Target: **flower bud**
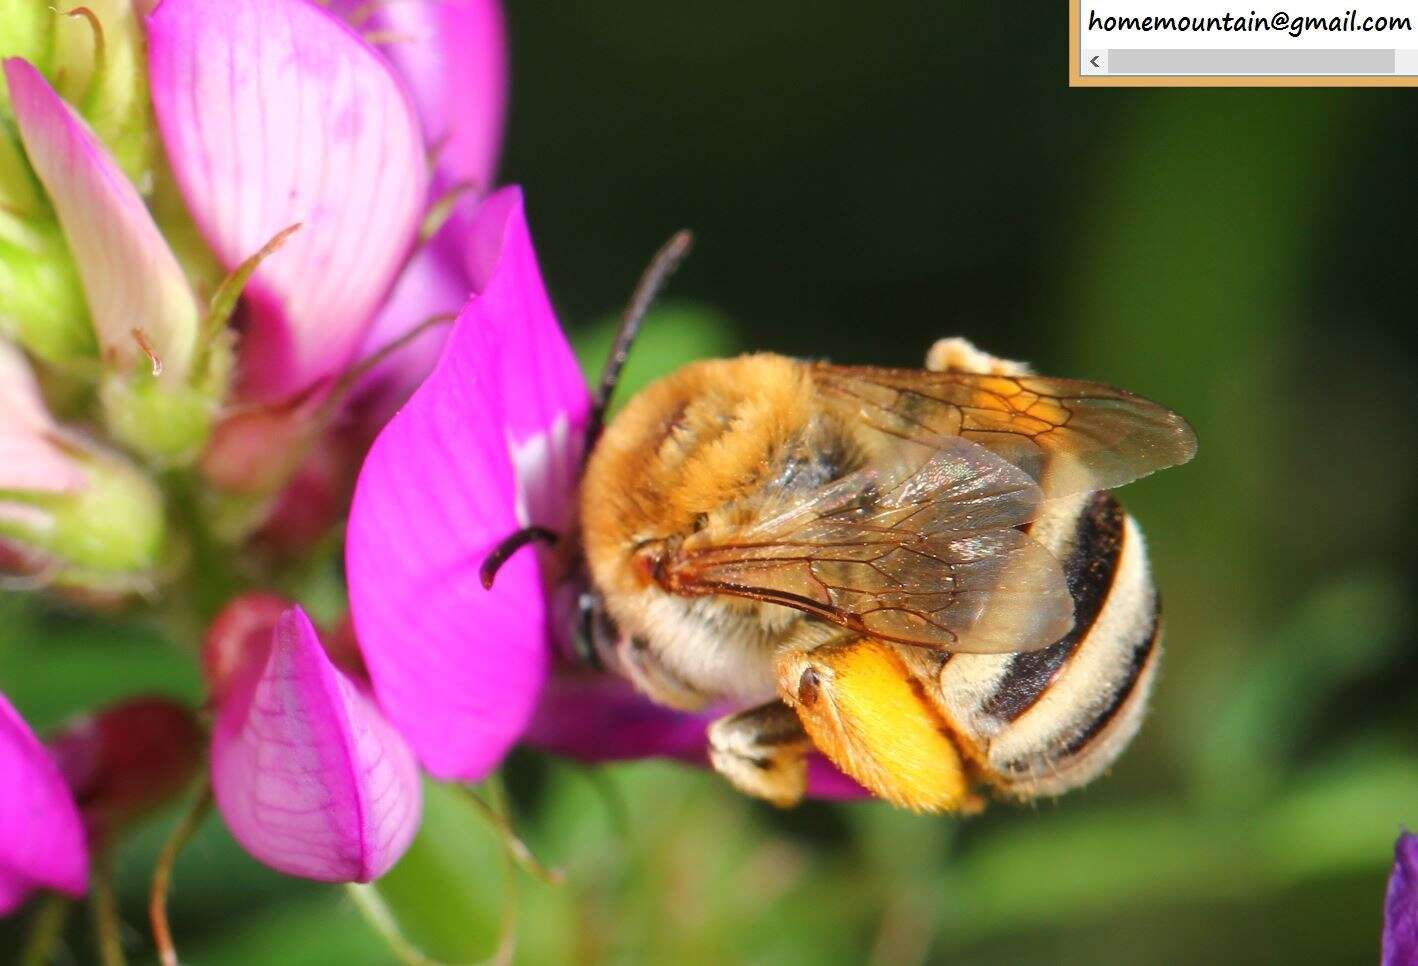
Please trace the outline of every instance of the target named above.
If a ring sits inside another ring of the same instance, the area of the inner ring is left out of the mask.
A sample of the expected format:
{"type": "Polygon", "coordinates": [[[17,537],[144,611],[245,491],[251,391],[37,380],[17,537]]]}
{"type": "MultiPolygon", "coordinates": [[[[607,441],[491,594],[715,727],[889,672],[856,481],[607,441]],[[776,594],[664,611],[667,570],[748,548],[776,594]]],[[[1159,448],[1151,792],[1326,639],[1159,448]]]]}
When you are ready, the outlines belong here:
{"type": "MultiPolygon", "coordinates": [[[[88,0],[83,4],[50,5],[29,0],[0,0],[0,55],[23,57],[54,83],[60,95],[79,110],[117,160],[124,173],[145,191],[151,182],[155,137],[148,84],[143,34],[131,0],[88,0]]],[[[9,95],[0,91],[0,116],[9,116],[12,106],[9,95]]]]}
{"type": "Polygon", "coordinates": [[[191,709],[163,697],[137,697],[73,721],[47,740],[48,748],[76,799],[92,843],[108,840],[114,833],[181,794],[195,776],[203,758],[204,734],[191,709]]]}
{"type": "Polygon", "coordinates": [[[234,837],[256,858],[281,872],[322,881],[370,881],[386,872],[407,849],[419,824],[422,791],[414,758],[401,736],[383,717],[364,683],[333,664],[307,615],[298,608],[286,609],[261,636],[269,600],[250,597],[235,601],[208,639],[207,668],[222,680],[214,682],[216,721],[212,742],[212,778],[216,803],[234,837]]]}
{"type": "Polygon", "coordinates": [[[167,385],[144,373],[117,375],[104,380],[100,392],[100,400],[108,429],[114,435],[159,465],[183,465],[196,459],[209,437],[218,403],[216,395],[203,387],[180,384],[167,385]]]}
{"type": "Polygon", "coordinates": [[[60,365],[70,360],[95,358],[97,349],[77,270],[42,188],[30,168],[21,142],[9,125],[0,124],[0,328],[4,335],[23,344],[40,357],[60,365]]]}
{"type": "MultiPolygon", "coordinates": [[[[58,225],[50,221],[24,221],[6,211],[6,201],[0,188],[0,334],[23,345],[40,358],[62,367],[97,359],[97,345],[77,270],[58,225]]],[[[0,128],[0,156],[4,155],[7,134],[0,128]]]]}
{"type": "Polygon", "coordinates": [[[236,678],[260,667],[267,658],[275,626],[282,613],[292,606],[289,602],[275,594],[254,592],[238,596],[226,604],[209,627],[205,636],[202,654],[203,673],[214,701],[220,703],[230,690],[236,678]]]}
{"type": "Polygon", "coordinates": [[[101,449],[60,427],[46,411],[37,384],[21,352],[0,341],[0,455],[0,540],[13,545],[9,558],[28,561],[27,570],[38,570],[59,585],[106,592],[124,592],[144,587],[152,581],[164,549],[165,525],[161,494],[151,480],[119,455],[101,449]]]}
{"type": "Polygon", "coordinates": [[[108,427],[117,439],[161,465],[193,460],[205,443],[218,402],[226,392],[230,351],[225,341],[204,331],[201,308],[177,259],[119,161],[71,103],[64,100],[33,63],[10,57],[4,65],[11,106],[27,157],[52,206],[82,287],[103,373],[101,400],[108,427]]]}
{"type": "Polygon", "coordinates": [[[9,538],[43,558],[57,585],[111,592],[141,590],[152,582],[164,548],[165,527],[161,495],[153,482],[125,461],[112,454],[74,449],[65,454],[83,483],[59,493],[39,489],[10,491],[0,503],[0,539],[9,538]]]}
{"type": "MultiPolygon", "coordinates": [[[[0,55],[27,60],[54,83],[112,153],[119,170],[143,189],[151,182],[155,140],[141,30],[129,0],[91,0],[70,12],[32,0],[0,0],[0,55]]],[[[94,358],[98,350],[78,268],[50,205],[11,124],[0,124],[0,318],[4,335],[21,342],[42,359],[61,365],[94,358]]],[[[0,120],[17,121],[11,84],[0,85],[0,120]]]]}

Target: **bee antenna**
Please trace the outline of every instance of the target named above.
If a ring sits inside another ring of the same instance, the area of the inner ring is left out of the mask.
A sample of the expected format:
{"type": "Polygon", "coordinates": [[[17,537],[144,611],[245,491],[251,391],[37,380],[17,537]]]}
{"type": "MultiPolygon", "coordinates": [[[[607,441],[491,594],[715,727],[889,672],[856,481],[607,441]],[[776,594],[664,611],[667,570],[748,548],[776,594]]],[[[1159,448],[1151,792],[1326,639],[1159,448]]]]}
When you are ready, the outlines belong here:
{"type": "Polygon", "coordinates": [[[558,534],[544,527],[531,525],[517,530],[501,541],[490,551],[480,567],[479,574],[483,587],[487,590],[492,590],[497,573],[505,563],[521,548],[533,542],[540,542],[550,545],[555,544],[559,538],[558,534]]]}
{"type": "Polygon", "coordinates": [[[583,460],[588,456],[604,427],[607,409],[632,345],[646,314],[657,296],[693,246],[693,234],[687,230],[680,230],[661,247],[642,274],[623,313],[613,346],[604,366],[585,431],[582,454],[583,460]]]}

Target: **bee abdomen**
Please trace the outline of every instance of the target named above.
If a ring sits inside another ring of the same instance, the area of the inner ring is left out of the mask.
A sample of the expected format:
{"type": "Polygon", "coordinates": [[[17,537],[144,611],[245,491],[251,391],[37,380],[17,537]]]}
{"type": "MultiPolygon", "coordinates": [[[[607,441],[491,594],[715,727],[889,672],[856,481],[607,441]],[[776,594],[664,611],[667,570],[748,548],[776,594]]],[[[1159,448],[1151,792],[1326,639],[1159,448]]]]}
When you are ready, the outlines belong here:
{"type": "Polygon", "coordinates": [[[1009,796],[1024,797],[1058,794],[1089,781],[1113,762],[1135,733],[1145,707],[1159,653],[1160,619],[1141,530],[1109,493],[1096,493],[1052,506],[1032,527],[1031,534],[1060,557],[1075,605],[1075,626],[1061,641],[1038,651],[1009,655],[955,655],[940,672],[941,693],[950,716],[977,745],[975,759],[985,779],[1009,796]]]}

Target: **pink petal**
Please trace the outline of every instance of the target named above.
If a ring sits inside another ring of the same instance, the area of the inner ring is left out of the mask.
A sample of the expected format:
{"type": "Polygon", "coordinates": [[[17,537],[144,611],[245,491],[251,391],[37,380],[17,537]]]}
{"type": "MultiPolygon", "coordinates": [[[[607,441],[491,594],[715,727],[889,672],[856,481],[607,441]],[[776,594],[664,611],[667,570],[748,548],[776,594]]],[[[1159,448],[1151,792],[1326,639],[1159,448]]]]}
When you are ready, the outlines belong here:
{"type": "Polygon", "coordinates": [[[281,872],[322,881],[370,881],[386,872],[408,848],[422,813],[418,771],[410,750],[367,695],[329,661],[306,614],[297,608],[288,611],[277,621],[269,656],[259,675],[234,686],[219,707],[212,752],[212,777],[217,803],[234,837],[255,857],[281,872]]]}
{"type": "MultiPolygon", "coordinates": [[[[565,673],[552,677],[524,740],[547,751],[586,762],[633,760],[650,757],[665,757],[707,767],[707,727],[717,718],[733,709],[721,708],[699,713],[680,712],[658,706],[637,692],[625,681],[605,674],[565,673]]],[[[831,800],[850,800],[871,797],[867,791],[818,754],[809,759],[809,796],[831,800]]]]}
{"type": "Polygon", "coordinates": [[[507,57],[504,18],[498,0],[421,0],[369,4],[361,0],[334,0],[330,7],[341,16],[358,18],[355,26],[362,32],[383,34],[388,40],[380,47],[404,79],[416,104],[429,147],[436,149],[443,190],[452,182],[470,183],[482,194],[491,187],[501,140],[507,97],[507,57]]]}
{"type": "Polygon", "coordinates": [[[51,888],[79,897],[87,889],[88,861],[83,829],[78,809],[53,760],[4,695],[0,693],[0,916],[12,912],[34,889],[51,888]]]}
{"type": "Polygon", "coordinates": [[[832,801],[853,801],[873,798],[871,793],[857,782],[840,771],[825,757],[815,753],[808,761],[808,794],[814,798],[832,801]]]}
{"type": "Polygon", "coordinates": [[[299,222],[304,227],[260,267],[246,289],[249,317],[242,341],[243,387],[249,398],[271,401],[294,394],[343,367],[359,344],[411,247],[427,196],[426,158],[414,109],[383,59],[338,19],[306,0],[164,0],[149,21],[151,87],[160,131],[184,197],[205,237],[228,268],[240,264],[284,228],[299,222]]]}
{"type": "Polygon", "coordinates": [[[0,490],[60,492],[76,490],[84,485],[86,475],[59,443],[60,430],[46,409],[30,365],[22,352],[9,343],[0,339],[0,490]]]}
{"type": "Polygon", "coordinates": [[[524,219],[520,192],[510,188],[486,200],[471,229],[483,291],[461,313],[435,371],[380,435],[365,463],[355,494],[347,541],[347,569],[356,629],[381,705],[409,739],[425,766],[439,777],[478,780],[495,767],[529,721],[548,665],[546,605],[533,550],[519,553],[502,569],[492,592],[480,585],[478,570],[491,548],[529,519],[554,528],[564,527],[572,516],[580,433],[590,404],[585,385],[549,305],[524,219]]]}
{"type": "Polygon", "coordinates": [[[492,279],[508,280],[502,291],[514,296],[479,300],[499,362],[499,388],[507,417],[505,427],[517,477],[522,520],[561,530],[571,518],[580,469],[581,436],[592,403],[578,363],[558,323],[544,285],[526,221],[522,191],[515,186],[502,189],[485,200],[471,228],[467,250],[468,267],[475,289],[490,288],[492,279]]]}
{"type": "Polygon", "coordinates": [[[38,383],[31,367],[23,352],[8,341],[0,339],[0,426],[21,427],[32,433],[49,432],[55,430],[55,424],[45,406],[38,383]]]}
{"type": "Polygon", "coordinates": [[[1386,894],[1382,948],[1382,966],[1409,966],[1418,961],[1418,836],[1405,832],[1400,835],[1395,847],[1395,859],[1386,894]]]}
{"type": "Polygon", "coordinates": [[[4,64],[16,120],[31,163],[53,202],[83,283],[85,294],[105,359],[126,369],[146,362],[132,330],[141,328],[162,361],[165,378],[181,380],[189,370],[196,347],[199,310],[186,278],[133,185],[85,122],[57,95],[39,71],[20,58],[9,58],[4,64]]]}
{"type": "Polygon", "coordinates": [[[347,573],[355,628],[380,704],[411,743],[425,767],[439,777],[479,780],[496,766],[529,719],[546,669],[545,605],[533,552],[516,554],[502,570],[492,591],[482,589],[477,570],[491,548],[520,525],[515,514],[516,492],[502,424],[502,411],[483,301],[512,299],[508,278],[497,282],[463,311],[450,336],[439,366],[376,440],[362,470],[353,501],[347,539],[347,573]]]}
{"type": "MultiPolygon", "coordinates": [[[[362,359],[371,357],[429,319],[442,314],[456,314],[474,293],[461,259],[463,224],[450,221],[432,241],[418,250],[408,262],[357,355],[362,359]]],[[[354,395],[362,422],[378,430],[432,370],[452,327],[445,325],[431,328],[389,356],[362,379],[354,395]]]]}
{"type": "Polygon", "coordinates": [[[649,757],[666,757],[707,766],[706,727],[719,716],[719,712],[685,713],[658,706],[635,691],[629,683],[605,673],[578,674],[566,673],[552,677],[525,736],[526,742],[547,751],[586,762],[631,760],[649,757]]]}

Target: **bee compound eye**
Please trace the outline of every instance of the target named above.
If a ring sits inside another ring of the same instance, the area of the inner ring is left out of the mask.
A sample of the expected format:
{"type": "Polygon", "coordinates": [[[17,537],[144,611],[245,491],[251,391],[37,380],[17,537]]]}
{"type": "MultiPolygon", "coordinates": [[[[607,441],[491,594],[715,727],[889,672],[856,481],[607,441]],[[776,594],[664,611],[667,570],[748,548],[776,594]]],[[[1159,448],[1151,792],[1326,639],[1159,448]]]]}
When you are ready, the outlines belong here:
{"type": "Polygon", "coordinates": [[[597,595],[585,591],[578,596],[577,603],[578,617],[574,639],[574,647],[575,657],[591,667],[599,668],[601,664],[600,656],[597,645],[599,636],[604,632],[603,625],[610,621],[604,613],[597,595]]]}
{"type": "Polygon", "coordinates": [[[806,667],[800,677],[797,688],[797,700],[800,705],[810,708],[814,706],[819,698],[820,686],[820,677],[818,671],[812,667],[806,667]]]}

